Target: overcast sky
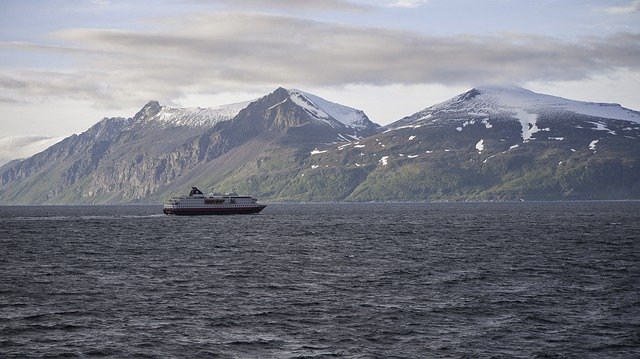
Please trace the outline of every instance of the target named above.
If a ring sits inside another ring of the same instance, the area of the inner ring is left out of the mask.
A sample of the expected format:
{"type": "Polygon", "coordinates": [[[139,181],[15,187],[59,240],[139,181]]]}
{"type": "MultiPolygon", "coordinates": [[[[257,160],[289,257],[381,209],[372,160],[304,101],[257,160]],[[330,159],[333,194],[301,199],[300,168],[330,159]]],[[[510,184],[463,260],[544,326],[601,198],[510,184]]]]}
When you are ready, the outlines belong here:
{"type": "Polygon", "coordinates": [[[259,97],[281,86],[301,89],[333,101],[361,109],[375,122],[386,124],[479,85],[518,85],[537,91],[579,100],[616,103],[640,111],[640,0],[537,0],[351,0],[159,0],[155,1],[85,0],[1,0],[0,9],[0,161],[13,148],[33,142],[48,144],[46,139],[82,132],[103,117],[131,116],[151,98],[168,105],[207,107],[259,97]]]}

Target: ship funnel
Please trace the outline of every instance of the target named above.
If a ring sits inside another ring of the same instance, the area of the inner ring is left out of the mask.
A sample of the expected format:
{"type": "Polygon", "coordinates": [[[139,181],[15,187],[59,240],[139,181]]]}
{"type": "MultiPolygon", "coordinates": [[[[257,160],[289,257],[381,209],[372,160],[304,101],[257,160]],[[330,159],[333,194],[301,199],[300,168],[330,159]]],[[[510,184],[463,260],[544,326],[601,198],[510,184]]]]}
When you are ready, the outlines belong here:
{"type": "Polygon", "coordinates": [[[199,194],[203,194],[203,192],[202,192],[196,187],[192,187],[191,191],[190,192],[189,196],[191,196],[199,194]]]}

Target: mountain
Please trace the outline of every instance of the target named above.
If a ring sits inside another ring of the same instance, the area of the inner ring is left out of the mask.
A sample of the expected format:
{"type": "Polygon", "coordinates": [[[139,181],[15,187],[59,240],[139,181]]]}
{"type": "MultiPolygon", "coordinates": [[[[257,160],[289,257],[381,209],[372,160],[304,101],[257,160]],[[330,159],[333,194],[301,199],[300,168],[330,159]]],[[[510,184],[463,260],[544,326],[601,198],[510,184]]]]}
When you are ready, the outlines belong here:
{"type": "Polygon", "coordinates": [[[396,128],[408,125],[418,125],[422,123],[429,123],[436,119],[441,120],[454,121],[461,115],[467,117],[483,120],[490,116],[514,115],[522,123],[525,138],[538,131],[534,121],[542,114],[553,115],[557,119],[561,119],[566,115],[581,115],[598,119],[622,120],[634,123],[640,123],[640,113],[623,107],[618,104],[598,103],[576,101],[538,93],[518,87],[490,87],[485,86],[475,88],[440,104],[435,105],[388,125],[387,128],[396,128]]]}
{"type": "Polygon", "coordinates": [[[161,106],[157,101],[150,101],[136,116],[136,120],[146,122],[151,125],[166,127],[177,127],[208,128],[213,126],[217,123],[229,120],[236,116],[240,111],[249,105],[251,101],[236,103],[210,108],[173,108],[165,106],[161,106]]]}
{"type": "Polygon", "coordinates": [[[301,91],[282,88],[251,102],[208,109],[173,109],[151,100],[133,118],[106,118],[82,134],[72,136],[27,159],[6,164],[0,173],[0,202],[4,204],[27,203],[109,203],[132,202],[157,203],[194,185],[208,190],[229,191],[233,189],[270,201],[399,201],[640,199],[640,113],[617,105],[580,102],[537,93],[517,87],[477,87],[440,104],[434,105],[382,128],[369,120],[363,112],[301,91]]]}
{"type": "Polygon", "coordinates": [[[370,121],[363,111],[328,101],[312,94],[306,93],[299,90],[288,90],[290,100],[307,110],[310,115],[319,120],[330,122],[334,128],[337,124],[332,121],[337,121],[343,125],[352,128],[357,131],[351,137],[357,137],[364,134],[371,134],[376,132],[381,127],[370,121]]]}
{"type": "Polygon", "coordinates": [[[613,199],[640,198],[640,113],[617,105],[580,102],[536,93],[517,87],[477,87],[463,94],[399,120],[385,127],[385,132],[350,144],[318,149],[318,154],[309,158],[308,165],[316,171],[337,166],[361,170],[363,178],[345,199],[362,201],[375,200],[504,200],[613,199]]]}
{"type": "Polygon", "coordinates": [[[157,202],[194,184],[207,188],[217,185],[245,165],[261,161],[272,166],[295,166],[316,146],[347,141],[382,131],[381,127],[370,121],[362,111],[334,103],[301,91],[279,88],[273,92],[254,101],[211,108],[169,108],[152,100],[131,118],[106,118],[79,135],[74,135],[27,159],[3,165],[0,175],[0,202],[7,204],[44,203],[92,203],[157,202]]]}

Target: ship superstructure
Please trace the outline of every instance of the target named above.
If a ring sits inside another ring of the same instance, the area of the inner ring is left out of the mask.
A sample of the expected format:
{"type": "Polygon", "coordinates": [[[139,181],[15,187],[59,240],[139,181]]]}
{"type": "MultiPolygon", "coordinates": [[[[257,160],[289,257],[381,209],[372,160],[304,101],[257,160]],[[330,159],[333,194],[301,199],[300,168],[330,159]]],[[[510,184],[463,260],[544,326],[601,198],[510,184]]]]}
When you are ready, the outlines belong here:
{"type": "Polygon", "coordinates": [[[235,193],[229,193],[221,194],[219,193],[205,194],[193,186],[188,196],[173,197],[165,203],[163,211],[165,214],[184,215],[204,215],[227,214],[248,214],[257,213],[264,209],[267,205],[258,204],[256,199],[249,196],[242,196],[235,193]]]}

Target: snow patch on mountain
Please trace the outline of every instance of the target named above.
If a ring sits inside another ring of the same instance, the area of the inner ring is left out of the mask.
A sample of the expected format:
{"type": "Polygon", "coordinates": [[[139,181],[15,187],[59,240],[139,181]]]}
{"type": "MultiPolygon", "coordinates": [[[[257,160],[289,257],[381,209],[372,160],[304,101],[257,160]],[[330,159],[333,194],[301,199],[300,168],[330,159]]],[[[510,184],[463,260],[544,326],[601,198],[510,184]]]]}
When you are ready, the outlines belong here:
{"type": "Polygon", "coordinates": [[[496,156],[498,154],[493,154],[495,155],[492,155],[483,160],[483,164],[488,162],[488,160],[496,156]]]}
{"type": "Polygon", "coordinates": [[[502,87],[480,86],[446,101],[427,108],[386,126],[390,129],[395,129],[440,121],[455,123],[457,131],[462,132],[465,127],[473,124],[473,120],[481,121],[487,130],[493,128],[495,124],[490,123],[486,117],[508,115],[517,117],[523,125],[523,138],[526,142],[538,130],[534,121],[533,115],[539,115],[543,113],[562,113],[566,112],[601,118],[628,121],[640,125],[640,112],[624,108],[618,104],[597,103],[576,101],[554,96],[536,93],[519,87],[502,87]]]}
{"type": "Polygon", "coordinates": [[[368,129],[372,124],[363,111],[339,104],[328,101],[318,96],[295,89],[289,89],[290,99],[299,106],[306,110],[315,117],[321,120],[327,121],[333,119],[346,126],[358,129],[368,129]]]}
{"type": "Polygon", "coordinates": [[[290,98],[295,104],[302,108],[315,118],[324,122],[333,127],[337,127],[335,123],[331,121],[331,117],[327,113],[323,111],[319,108],[312,102],[308,99],[300,92],[296,90],[289,90],[290,98]]]}
{"type": "Polygon", "coordinates": [[[538,115],[529,113],[521,109],[516,109],[516,115],[519,120],[522,127],[522,134],[523,142],[528,142],[531,138],[532,135],[541,130],[537,126],[537,121],[538,115]]]}
{"type": "Polygon", "coordinates": [[[606,131],[611,134],[614,135],[618,134],[615,131],[608,129],[606,125],[600,122],[588,122],[596,126],[596,130],[602,131],[606,131]]]}
{"type": "Polygon", "coordinates": [[[461,132],[463,129],[469,125],[472,125],[476,123],[476,121],[474,120],[467,120],[462,123],[462,126],[457,127],[456,130],[461,132]]]}
{"type": "Polygon", "coordinates": [[[493,104],[501,107],[527,109],[549,109],[562,110],[595,117],[623,120],[638,123],[640,123],[640,113],[629,109],[624,108],[618,104],[585,102],[567,99],[555,96],[537,93],[520,87],[498,87],[482,86],[474,89],[480,93],[473,101],[479,101],[493,104]]]}
{"type": "Polygon", "coordinates": [[[202,108],[198,107],[190,108],[174,108],[161,105],[159,111],[147,118],[147,121],[161,124],[167,127],[179,126],[198,127],[210,127],[220,122],[229,120],[233,118],[243,109],[249,105],[252,101],[241,102],[209,108],[202,108]]]}

